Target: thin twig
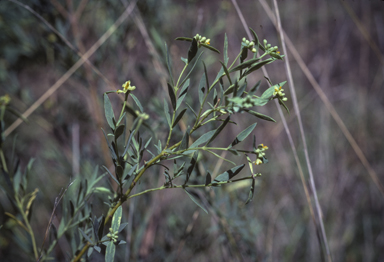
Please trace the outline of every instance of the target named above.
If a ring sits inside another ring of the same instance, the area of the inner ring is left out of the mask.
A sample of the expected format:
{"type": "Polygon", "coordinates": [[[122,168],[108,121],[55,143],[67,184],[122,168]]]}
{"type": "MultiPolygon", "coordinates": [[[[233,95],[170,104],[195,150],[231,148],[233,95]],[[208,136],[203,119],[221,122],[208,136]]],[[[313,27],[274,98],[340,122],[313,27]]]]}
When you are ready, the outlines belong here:
{"type": "Polygon", "coordinates": [[[317,211],[318,218],[320,225],[322,237],[324,243],[328,261],[332,261],[328,242],[324,226],[320,204],[318,199],[318,195],[317,190],[315,185],[313,172],[309,158],[308,149],[300,111],[298,104],[296,93],[290,66],[289,59],[285,43],[285,39],[282,30],[281,21],[277,1],[273,0],[275,8],[276,15],[277,21],[277,30],[280,36],[282,44],[283,49],[285,66],[288,79],[289,86],[291,93],[293,103],[296,116],[298,121],[305,157],[309,174],[310,185],[313,192],[315,204],[317,211]]]}
{"type": "MultiPolygon", "coordinates": [[[[61,87],[64,82],[76,72],[79,67],[83,65],[88,58],[95,53],[98,49],[116,30],[125,20],[131,13],[136,4],[137,0],[134,0],[118,19],[116,21],[100,38],[69,70],[52,86],[32,105],[29,109],[24,112],[22,116],[25,118],[29,117],[41,104],[45,101],[60,87],[61,87]]],[[[4,131],[4,136],[6,137],[22,123],[22,120],[19,118],[10,126],[4,131]]]]}
{"type": "MultiPolygon", "coordinates": [[[[52,31],[71,49],[75,52],[78,56],[83,57],[83,54],[78,51],[61,33],[57,30],[46,20],[39,14],[27,5],[23,4],[16,0],[7,0],[14,3],[22,7],[33,14],[34,15],[39,19],[52,31]]],[[[86,63],[93,69],[95,73],[101,77],[108,85],[112,85],[111,81],[108,80],[91,62],[87,59],[85,59],[85,63],[86,63]]],[[[68,17],[68,13],[66,13],[67,15],[68,17]]]]}
{"type": "MultiPolygon", "coordinates": [[[[307,186],[305,182],[304,176],[296,149],[295,145],[284,115],[277,101],[275,101],[280,116],[290,143],[291,149],[293,153],[295,159],[296,165],[297,165],[303,187],[305,192],[306,198],[311,215],[313,221],[316,228],[317,228],[317,224],[316,221],[307,186]]],[[[241,11],[238,6],[236,0],[232,0],[232,4],[233,3],[242,23],[244,28],[247,33],[249,39],[250,37],[251,40],[251,35],[250,33],[247,25],[241,11]]],[[[265,67],[262,67],[263,73],[266,77],[268,77],[268,73],[265,67]]],[[[266,3],[261,1],[260,1],[262,5],[266,3]]]]}
{"type": "Polygon", "coordinates": [[[55,198],[55,201],[52,213],[46,230],[43,242],[41,248],[39,257],[37,261],[38,262],[40,261],[43,256],[42,252],[47,238],[50,231],[51,225],[52,227],[52,222],[55,216],[55,212],[57,207],[68,189],[74,182],[75,181],[70,182],[65,189],[63,193],[61,189],[61,191],[59,194],[59,196],[55,198]]]}
{"type": "MultiPolygon", "coordinates": [[[[332,104],[308,68],[290,39],[282,29],[282,32],[284,35],[287,46],[293,56],[301,69],[311,84],[329,112],[352,147],[358,157],[367,171],[373,181],[384,197],[384,187],[378,178],[377,174],[368,161],[360,147],[357,143],[332,104]]],[[[275,23],[274,15],[271,10],[268,6],[263,6],[268,16],[269,16],[273,23],[275,23]]],[[[262,0],[259,0],[261,3],[266,1],[262,0]]]]}

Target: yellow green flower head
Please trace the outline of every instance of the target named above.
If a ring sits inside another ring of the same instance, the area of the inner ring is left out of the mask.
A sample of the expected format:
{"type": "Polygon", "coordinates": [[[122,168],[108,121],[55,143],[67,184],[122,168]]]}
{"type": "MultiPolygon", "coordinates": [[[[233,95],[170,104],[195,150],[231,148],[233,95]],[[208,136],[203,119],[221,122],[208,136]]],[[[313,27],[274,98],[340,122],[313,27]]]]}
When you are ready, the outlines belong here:
{"type": "Polygon", "coordinates": [[[136,87],[135,86],[131,86],[131,81],[127,81],[122,85],[123,89],[124,90],[118,90],[117,93],[127,93],[128,91],[132,91],[136,89],[136,87]]]}
{"type": "Polygon", "coordinates": [[[259,165],[263,163],[263,161],[259,159],[255,159],[257,160],[253,163],[256,165],[259,165]]]}
{"type": "Polygon", "coordinates": [[[208,45],[210,45],[210,39],[209,39],[198,34],[197,33],[195,37],[194,37],[196,40],[197,41],[200,43],[208,45]]]}
{"type": "Polygon", "coordinates": [[[11,100],[9,95],[7,94],[5,95],[0,97],[0,105],[5,105],[9,104],[9,103],[11,100]]]}

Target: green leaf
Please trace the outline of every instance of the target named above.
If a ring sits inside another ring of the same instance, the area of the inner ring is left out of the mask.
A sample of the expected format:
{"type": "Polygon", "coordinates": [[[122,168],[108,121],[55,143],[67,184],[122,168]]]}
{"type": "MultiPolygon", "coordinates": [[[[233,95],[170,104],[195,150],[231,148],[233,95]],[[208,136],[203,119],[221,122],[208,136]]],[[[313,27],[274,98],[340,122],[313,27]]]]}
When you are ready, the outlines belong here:
{"type": "Polygon", "coordinates": [[[189,85],[190,85],[190,79],[187,79],[181,89],[179,94],[179,98],[187,93],[189,85]]]}
{"type": "Polygon", "coordinates": [[[226,66],[223,62],[220,61],[220,62],[222,65],[222,67],[228,79],[230,84],[232,85],[232,82],[230,77],[229,72],[226,66]]]}
{"type": "Polygon", "coordinates": [[[227,65],[229,59],[228,54],[228,41],[226,33],[225,32],[224,47],[224,64],[227,65]]]}
{"type": "Polygon", "coordinates": [[[200,45],[206,48],[219,54],[220,54],[220,51],[215,48],[211,46],[206,44],[200,43],[200,45]]]}
{"type": "Polygon", "coordinates": [[[174,85],[174,83],[172,71],[172,67],[169,55],[169,50],[167,45],[165,42],[166,54],[166,60],[167,66],[171,81],[172,85],[173,87],[174,85]]]}
{"type": "Polygon", "coordinates": [[[164,110],[165,114],[169,127],[171,127],[171,120],[169,112],[168,104],[166,100],[165,99],[164,97],[164,110]]]}
{"type": "Polygon", "coordinates": [[[117,156],[114,150],[109,142],[106,134],[104,130],[102,128],[102,131],[105,137],[108,147],[109,147],[112,158],[115,160],[117,159],[117,156]]]}
{"type": "Polygon", "coordinates": [[[245,204],[247,204],[252,201],[254,194],[255,183],[255,179],[253,178],[252,180],[252,184],[250,190],[248,198],[245,204]]]}
{"type": "MultiPolygon", "coordinates": [[[[190,48],[188,52],[188,63],[190,63],[194,57],[195,57],[198,51],[198,44],[195,38],[193,38],[192,41],[190,48]]],[[[177,40],[179,40],[178,38],[177,40]]]]}
{"type": "Polygon", "coordinates": [[[116,248],[115,244],[111,241],[109,241],[107,245],[105,257],[105,261],[108,262],[113,262],[114,260],[116,248]]]}
{"type": "Polygon", "coordinates": [[[137,97],[131,93],[130,94],[130,95],[133,99],[138,107],[141,113],[145,112],[143,110],[143,108],[141,104],[137,97]]]}
{"type": "Polygon", "coordinates": [[[287,81],[283,81],[285,82],[282,82],[278,84],[274,85],[270,87],[265,91],[264,92],[261,97],[261,98],[270,99],[273,95],[274,90],[275,92],[275,88],[279,88],[281,85],[281,87],[284,86],[287,81]]]}
{"type": "Polygon", "coordinates": [[[207,186],[212,183],[210,182],[212,181],[211,179],[211,175],[208,170],[206,177],[205,186],[207,186]]]}
{"type": "Polygon", "coordinates": [[[119,206],[115,212],[113,216],[111,227],[112,227],[114,233],[115,232],[119,230],[119,229],[122,217],[122,206],[119,206]]]}
{"type": "Polygon", "coordinates": [[[206,68],[206,66],[203,60],[204,72],[206,83],[206,89],[210,91],[209,88],[210,87],[208,78],[208,74],[206,68]]]}
{"type": "Polygon", "coordinates": [[[186,172],[186,179],[184,185],[186,185],[188,183],[190,176],[196,165],[197,161],[198,151],[195,151],[192,157],[189,165],[186,172]]]}
{"type": "Polygon", "coordinates": [[[226,171],[223,173],[217,176],[214,180],[216,182],[220,182],[227,181],[234,177],[235,176],[244,168],[245,164],[244,164],[237,166],[231,169],[226,171]]]}
{"type": "Polygon", "coordinates": [[[114,133],[115,139],[118,139],[123,133],[125,129],[125,125],[121,125],[117,127],[114,133]]]}
{"type": "Polygon", "coordinates": [[[187,130],[184,134],[183,139],[182,137],[182,141],[179,147],[178,146],[178,150],[184,150],[188,148],[189,136],[189,130],[187,130]]]}
{"type": "Polygon", "coordinates": [[[278,99],[279,104],[283,106],[286,110],[289,114],[289,109],[288,108],[285,104],[281,99],[278,99]]]}
{"type": "Polygon", "coordinates": [[[187,79],[189,79],[190,74],[191,74],[198,62],[200,58],[203,53],[202,51],[197,58],[191,69],[186,76],[180,85],[180,86],[184,84],[187,79]]]}
{"type": "Polygon", "coordinates": [[[107,167],[103,165],[102,167],[103,167],[112,178],[118,185],[120,185],[119,181],[115,178],[116,177],[112,175],[112,174],[107,167]]]}
{"type": "Polygon", "coordinates": [[[237,94],[236,96],[239,97],[241,97],[243,94],[247,86],[247,82],[245,80],[245,83],[238,89],[237,94]]]}
{"type": "Polygon", "coordinates": [[[229,71],[230,73],[233,72],[243,69],[250,67],[250,66],[260,60],[260,58],[253,58],[255,59],[251,59],[236,66],[229,71]]]}
{"type": "Polygon", "coordinates": [[[274,58],[279,60],[283,60],[283,56],[280,55],[276,53],[269,53],[270,56],[274,58]]]}
{"type": "Polygon", "coordinates": [[[273,122],[276,122],[273,118],[263,114],[250,110],[243,110],[245,111],[252,115],[261,119],[273,122]]]}
{"type": "Polygon", "coordinates": [[[168,83],[167,82],[168,87],[168,91],[170,98],[173,110],[177,109],[176,108],[176,98],[173,87],[168,83]]]}
{"type": "Polygon", "coordinates": [[[209,140],[206,144],[205,146],[206,146],[216,138],[217,136],[224,128],[228,123],[230,119],[230,116],[228,116],[220,126],[216,129],[214,134],[209,140]]]}
{"type": "Polygon", "coordinates": [[[185,41],[192,42],[193,38],[183,37],[177,37],[175,40],[185,41]]]}
{"type": "Polygon", "coordinates": [[[193,196],[185,189],[184,190],[190,198],[194,203],[208,214],[208,211],[202,206],[203,205],[199,203],[197,199],[193,196]]]}
{"type": "Polygon", "coordinates": [[[248,95],[253,96],[258,90],[260,86],[261,82],[261,80],[259,80],[250,90],[248,93],[248,95]]]}
{"type": "Polygon", "coordinates": [[[247,58],[248,52],[248,48],[247,48],[243,46],[241,51],[240,62],[240,63],[244,63],[242,62],[247,58]]]}
{"type": "Polygon", "coordinates": [[[113,110],[112,105],[107,94],[104,94],[104,104],[105,116],[110,127],[113,131],[115,129],[114,120],[114,114],[113,110]]]}
{"type": "MultiPolygon", "coordinates": [[[[260,43],[257,35],[253,29],[249,27],[249,30],[250,28],[252,35],[253,33],[255,45],[256,51],[257,49],[256,54],[258,51],[259,45],[261,45],[260,43]]],[[[265,51],[264,49],[263,47],[263,51],[265,51]]]]}
{"type": "Polygon", "coordinates": [[[216,130],[211,130],[213,131],[210,131],[204,134],[195,141],[190,147],[191,148],[195,148],[211,139],[214,134],[215,134],[216,130]]]}
{"type": "Polygon", "coordinates": [[[254,71],[255,71],[261,68],[261,67],[274,61],[272,58],[271,58],[260,62],[253,65],[245,72],[244,73],[241,78],[243,78],[243,77],[248,75],[254,71]]]}
{"type": "Polygon", "coordinates": [[[197,114],[196,113],[191,106],[187,103],[185,103],[187,106],[195,116],[197,119],[197,114]]]}
{"type": "Polygon", "coordinates": [[[199,98],[199,102],[201,106],[202,104],[204,99],[205,85],[204,87],[205,83],[205,73],[204,73],[201,78],[198,89],[199,98]]]}
{"type": "Polygon", "coordinates": [[[93,242],[85,232],[79,228],[78,229],[82,235],[86,240],[87,241],[92,244],[93,244],[93,242]]]}
{"type": "Polygon", "coordinates": [[[251,125],[245,129],[238,135],[237,136],[233,142],[232,142],[231,146],[235,146],[237,144],[241,142],[253,131],[257,124],[258,123],[255,123],[251,125]]]}
{"type": "Polygon", "coordinates": [[[99,241],[102,237],[104,228],[104,223],[105,219],[104,215],[102,215],[101,220],[99,224],[99,225],[97,234],[98,236],[99,241]]]}
{"type": "Polygon", "coordinates": [[[125,222],[127,223],[124,223],[120,224],[118,231],[119,233],[123,231],[124,229],[129,223],[125,222]]]}
{"type": "Polygon", "coordinates": [[[172,127],[173,129],[176,125],[182,118],[187,109],[186,108],[184,109],[180,112],[176,118],[172,127]]]}

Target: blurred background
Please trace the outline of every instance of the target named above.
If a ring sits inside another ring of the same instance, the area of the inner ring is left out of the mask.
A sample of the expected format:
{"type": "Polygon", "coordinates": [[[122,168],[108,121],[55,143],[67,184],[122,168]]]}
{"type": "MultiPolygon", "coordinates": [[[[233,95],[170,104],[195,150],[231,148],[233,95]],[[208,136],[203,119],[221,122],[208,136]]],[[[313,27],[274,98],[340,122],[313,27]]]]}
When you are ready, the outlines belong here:
{"type": "MultiPolygon", "coordinates": [[[[228,37],[230,63],[240,51],[241,39],[247,35],[232,1],[173,0],[106,1],[30,0],[17,2],[28,6],[23,6],[11,1],[0,1],[0,95],[10,94],[12,106],[23,113],[42,96],[53,90],[55,84],[80,58],[68,43],[81,53],[85,54],[115,22],[130,4],[133,10],[117,29],[89,59],[101,73],[97,74],[87,63],[78,69],[54,92],[45,99],[28,118],[29,124],[22,123],[8,135],[4,148],[11,148],[13,139],[17,135],[16,152],[25,168],[30,158],[35,158],[29,185],[30,189],[40,188],[31,221],[36,232],[45,232],[55,198],[71,179],[87,176],[99,165],[112,166],[107,146],[100,128],[108,126],[104,117],[102,94],[107,91],[119,89],[125,81],[130,80],[150,117],[159,139],[165,139],[166,133],[162,112],[162,100],[167,97],[164,41],[169,47],[176,76],[183,66],[180,56],[186,57],[190,44],[173,40],[178,36],[192,37],[198,33],[211,39],[211,46],[223,50],[224,34],[228,37]],[[40,16],[66,38],[67,44],[35,15],[40,16]]],[[[311,73],[351,134],[369,164],[364,165],[349,141],[293,56],[288,52],[311,163],[329,246],[333,261],[384,261],[384,202],[379,183],[383,183],[384,113],[384,2],[379,0],[331,1],[279,1],[282,27],[311,73]],[[378,180],[372,180],[372,174],[377,174],[378,180]]],[[[230,186],[206,192],[212,207],[206,215],[184,194],[175,190],[159,191],[136,198],[124,206],[124,220],[130,222],[129,229],[123,236],[129,244],[118,248],[118,261],[260,261],[322,261],[322,251],[290,144],[275,105],[271,103],[259,111],[273,117],[278,123],[238,115],[238,126],[231,127],[220,139],[227,143],[240,131],[254,122],[259,122],[254,132],[257,142],[267,145],[269,163],[257,168],[263,174],[257,181],[253,202],[245,206],[249,185],[244,188],[230,186]]],[[[265,39],[282,52],[280,39],[262,1],[241,0],[236,3],[248,26],[254,29],[260,40],[265,39]]],[[[284,112],[299,158],[307,187],[309,179],[302,140],[289,89],[286,84],[287,104],[291,113],[284,112]]],[[[14,243],[10,225],[0,229],[0,261],[22,261],[26,258],[14,243]]],[[[221,66],[222,55],[206,51],[202,58],[208,67],[210,79],[214,79],[221,66]]],[[[287,80],[284,62],[278,61],[266,67],[272,82],[277,83],[287,80]]],[[[165,183],[159,168],[148,174],[136,192],[165,183]]],[[[2,214],[13,211],[4,193],[0,193],[0,224],[7,225],[8,218],[2,214]]],[[[202,163],[202,168],[222,172],[231,167],[226,163],[216,163],[207,158],[202,163]]],[[[94,199],[95,215],[105,214],[109,208],[99,199],[94,199]]],[[[59,261],[65,261],[64,254],[67,247],[64,240],[54,251],[59,261]]],[[[250,83],[262,80],[261,90],[268,86],[261,71],[247,79],[250,83]]],[[[204,68],[200,64],[191,79],[191,86],[197,86],[204,68]]],[[[110,96],[116,111],[121,104],[117,96],[110,96]]],[[[6,128],[17,119],[11,115],[6,117],[6,128]]],[[[95,251],[90,261],[103,260],[95,251]]],[[[266,4],[275,12],[273,2],[268,0],[266,4]]],[[[60,207],[54,225],[60,221],[60,207]]],[[[40,245],[44,233],[36,237],[40,245]]],[[[188,126],[188,114],[184,120],[188,126]]],[[[192,97],[198,94],[190,91],[192,97]]]]}

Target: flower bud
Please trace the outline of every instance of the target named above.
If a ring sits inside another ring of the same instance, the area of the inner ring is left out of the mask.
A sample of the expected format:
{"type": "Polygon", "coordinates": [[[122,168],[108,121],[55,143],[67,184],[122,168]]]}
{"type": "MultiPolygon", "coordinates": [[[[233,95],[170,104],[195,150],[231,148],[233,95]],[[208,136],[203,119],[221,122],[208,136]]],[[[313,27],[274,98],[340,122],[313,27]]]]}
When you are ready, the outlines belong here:
{"type": "Polygon", "coordinates": [[[256,51],[256,48],[252,48],[251,52],[252,51],[254,53],[256,53],[257,49],[256,51]]]}

